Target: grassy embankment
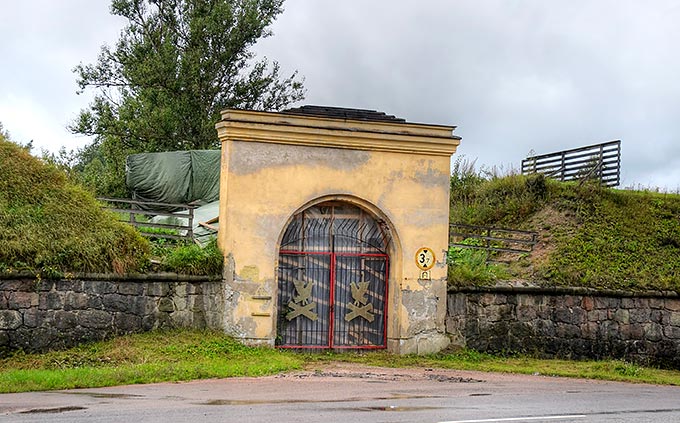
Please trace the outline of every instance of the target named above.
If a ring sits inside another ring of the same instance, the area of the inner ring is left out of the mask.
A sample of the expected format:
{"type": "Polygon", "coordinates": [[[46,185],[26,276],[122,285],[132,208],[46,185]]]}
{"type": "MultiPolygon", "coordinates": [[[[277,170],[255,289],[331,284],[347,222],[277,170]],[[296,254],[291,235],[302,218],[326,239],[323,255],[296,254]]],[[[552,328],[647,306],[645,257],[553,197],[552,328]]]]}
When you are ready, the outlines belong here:
{"type": "MultiPolygon", "coordinates": [[[[500,280],[509,279],[529,281],[539,285],[556,286],[576,286],[602,289],[645,290],[668,290],[680,292],[680,195],[647,191],[632,191],[603,188],[594,183],[563,183],[536,176],[509,175],[504,177],[482,176],[469,165],[458,163],[451,184],[451,221],[477,225],[531,230],[539,232],[539,243],[531,253],[509,261],[510,265],[485,265],[485,253],[472,250],[455,250],[452,255],[455,265],[450,267],[449,281],[452,286],[492,284],[500,280]]],[[[502,260],[503,256],[495,255],[494,259],[502,260]]]]}
{"type": "Polygon", "coordinates": [[[58,275],[69,272],[127,272],[141,270],[148,263],[149,245],[134,229],[117,221],[103,211],[92,195],[83,188],[69,182],[64,173],[34,157],[19,146],[6,140],[0,134],[0,238],[2,245],[0,252],[0,271],[8,272],[25,270],[42,272],[46,276],[58,275]]]}
{"type": "Polygon", "coordinates": [[[331,362],[350,362],[372,366],[395,367],[418,367],[486,371],[587,378],[645,383],[680,385],[680,372],[647,368],[619,361],[587,361],[541,360],[524,357],[498,357],[465,350],[456,353],[427,356],[396,356],[386,353],[299,354],[271,349],[246,347],[221,333],[204,331],[170,331],[124,336],[108,341],[86,344],[69,350],[27,355],[20,353],[0,360],[0,393],[113,386],[117,385],[183,381],[197,379],[243,376],[259,376],[300,369],[316,370],[331,362]]]}

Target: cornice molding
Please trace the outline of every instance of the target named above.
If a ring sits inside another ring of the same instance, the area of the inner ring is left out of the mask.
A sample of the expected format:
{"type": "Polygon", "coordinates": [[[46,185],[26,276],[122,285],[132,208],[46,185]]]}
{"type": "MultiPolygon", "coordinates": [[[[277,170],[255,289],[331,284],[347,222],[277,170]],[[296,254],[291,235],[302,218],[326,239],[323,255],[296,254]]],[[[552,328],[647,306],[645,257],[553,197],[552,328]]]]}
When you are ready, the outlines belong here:
{"type": "Polygon", "coordinates": [[[228,109],[222,112],[222,120],[215,125],[221,142],[234,140],[310,146],[431,155],[448,156],[453,154],[460,142],[460,137],[453,135],[454,126],[433,125],[406,123],[376,122],[301,116],[267,112],[259,112],[228,109]]]}

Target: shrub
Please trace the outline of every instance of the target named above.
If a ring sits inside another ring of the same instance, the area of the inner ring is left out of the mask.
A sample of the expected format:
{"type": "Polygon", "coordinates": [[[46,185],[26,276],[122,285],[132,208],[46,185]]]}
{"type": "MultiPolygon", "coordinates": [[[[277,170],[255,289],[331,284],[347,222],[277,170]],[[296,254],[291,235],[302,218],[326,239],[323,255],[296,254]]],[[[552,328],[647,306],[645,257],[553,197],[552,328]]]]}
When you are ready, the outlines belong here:
{"type": "Polygon", "coordinates": [[[224,257],[218,247],[215,238],[204,247],[194,244],[180,245],[166,251],[161,264],[163,270],[192,275],[213,275],[221,273],[223,264],[224,257]]]}

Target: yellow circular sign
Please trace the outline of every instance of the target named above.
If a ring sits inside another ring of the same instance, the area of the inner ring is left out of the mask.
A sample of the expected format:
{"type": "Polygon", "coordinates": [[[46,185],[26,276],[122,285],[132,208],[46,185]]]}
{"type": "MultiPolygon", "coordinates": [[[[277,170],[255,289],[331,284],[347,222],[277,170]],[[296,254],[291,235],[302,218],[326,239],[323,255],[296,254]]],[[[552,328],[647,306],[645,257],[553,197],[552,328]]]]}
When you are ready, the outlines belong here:
{"type": "Polygon", "coordinates": [[[423,247],[418,249],[416,253],[415,258],[416,264],[418,268],[424,271],[429,270],[434,267],[436,259],[434,253],[431,248],[423,247]]]}

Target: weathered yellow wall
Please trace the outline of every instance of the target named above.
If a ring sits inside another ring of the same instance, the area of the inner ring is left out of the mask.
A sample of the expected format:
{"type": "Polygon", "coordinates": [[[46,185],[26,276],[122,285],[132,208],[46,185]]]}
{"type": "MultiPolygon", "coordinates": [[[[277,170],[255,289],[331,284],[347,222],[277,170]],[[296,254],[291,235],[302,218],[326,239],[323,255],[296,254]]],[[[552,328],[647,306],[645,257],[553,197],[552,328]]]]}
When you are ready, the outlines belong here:
{"type": "Polygon", "coordinates": [[[292,215],[323,200],[338,199],[353,202],[387,221],[394,239],[391,247],[388,310],[388,349],[398,352],[428,352],[445,346],[444,331],[446,291],[446,268],[442,251],[447,250],[450,156],[443,154],[436,155],[411,152],[378,151],[319,146],[311,146],[314,136],[313,132],[307,145],[232,139],[222,135],[223,147],[219,243],[227,259],[227,276],[232,304],[227,310],[226,323],[235,335],[250,341],[272,344],[276,334],[276,269],[280,236],[292,215]],[[431,271],[431,281],[419,280],[420,270],[416,267],[414,256],[419,247],[428,247],[435,251],[438,263],[431,271]]]}

